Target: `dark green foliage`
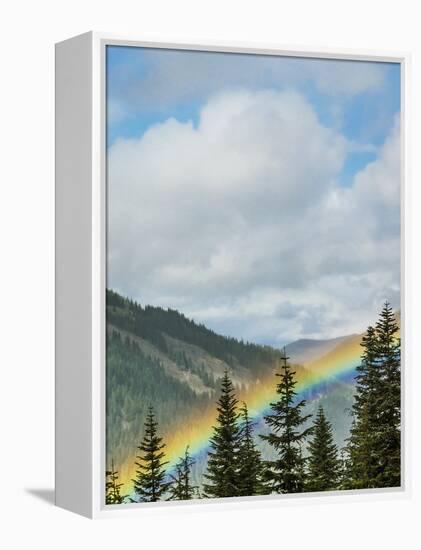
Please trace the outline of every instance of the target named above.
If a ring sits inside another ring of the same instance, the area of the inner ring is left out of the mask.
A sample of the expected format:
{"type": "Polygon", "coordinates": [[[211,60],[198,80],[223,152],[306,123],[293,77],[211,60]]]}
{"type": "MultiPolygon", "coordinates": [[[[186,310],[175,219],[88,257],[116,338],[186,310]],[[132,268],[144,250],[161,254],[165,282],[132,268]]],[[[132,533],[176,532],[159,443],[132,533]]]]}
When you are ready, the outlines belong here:
{"type": "Polygon", "coordinates": [[[253,425],[249,415],[246,403],[243,403],[240,413],[241,428],[239,446],[239,450],[237,458],[238,466],[238,481],[239,495],[244,496],[249,496],[262,494],[266,494],[269,492],[263,480],[263,469],[261,455],[254,442],[253,435],[253,425]]]}
{"type": "Polygon", "coordinates": [[[123,484],[118,483],[119,475],[114,466],[113,460],[111,464],[111,469],[106,471],[106,504],[121,504],[125,502],[126,495],[121,495],[120,490],[123,484]]]}
{"type": "Polygon", "coordinates": [[[353,418],[350,438],[348,439],[347,452],[349,456],[348,463],[348,473],[344,488],[366,488],[375,487],[375,480],[378,474],[379,463],[376,449],[378,445],[378,406],[382,397],[383,385],[381,379],[381,372],[376,361],[376,333],[373,327],[369,326],[366,333],[363,337],[361,345],[363,349],[361,364],[357,367],[356,390],[352,413],[353,418]]]}
{"type": "Polygon", "coordinates": [[[352,409],[353,421],[346,451],[349,455],[347,488],[368,488],[391,487],[400,485],[400,371],[400,340],[398,336],[399,328],[390,305],[386,301],[375,327],[369,327],[362,341],[363,352],[361,364],[357,369],[355,402],[352,409]]]}
{"type": "Polygon", "coordinates": [[[210,450],[208,454],[208,459],[207,472],[204,476],[207,481],[204,484],[204,490],[207,497],[226,497],[239,496],[240,492],[239,487],[239,481],[237,469],[240,437],[240,429],[238,423],[239,416],[237,410],[237,406],[238,402],[235,396],[233,384],[226,370],[221,385],[221,394],[217,404],[217,425],[213,427],[213,435],[210,440],[210,450]]]}
{"type": "Polygon", "coordinates": [[[380,430],[379,445],[380,465],[380,473],[377,477],[378,487],[396,487],[401,485],[401,402],[401,366],[400,339],[398,335],[399,328],[392,309],[386,301],[376,326],[377,340],[377,353],[382,375],[383,389],[382,399],[380,403],[380,430]]]}
{"type": "Polygon", "coordinates": [[[318,413],[313,424],[313,437],[309,444],[308,449],[309,455],[307,460],[308,468],[307,473],[306,490],[311,491],[326,491],[336,489],[339,482],[339,473],[340,466],[337,447],[334,443],[332,428],[324,413],[323,407],[319,407],[318,413]]]}
{"type": "Polygon", "coordinates": [[[163,467],[168,463],[163,461],[165,455],[163,451],[165,445],[162,441],[157,432],[157,424],[154,413],[153,408],[149,406],[149,410],[145,424],[145,435],[141,443],[138,448],[139,454],[136,458],[136,477],[133,481],[134,485],[134,490],[138,497],[138,502],[154,502],[160,500],[168,489],[169,483],[165,481],[166,474],[163,467]]]}
{"type": "Polygon", "coordinates": [[[169,489],[170,496],[169,496],[168,500],[191,500],[197,496],[198,486],[192,485],[191,478],[191,470],[195,462],[191,457],[189,453],[189,447],[187,446],[183,457],[181,457],[175,467],[175,474],[170,474],[171,482],[169,489]]]}
{"type": "Polygon", "coordinates": [[[142,307],[134,301],[124,298],[112,290],[107,290],[107,322],[121,329],[128,331],[149,341],[165,353],[169,352],[165,338],[165,334],[182,341],[200,347],[211,355],[220,359],[233,366],[240,364],[246,368],[259,369],[263,366],[272,365],[275,359],[275,352],[271,347],[257,345],[231,338],[219,335],[202,325],[197,324],[176,310],[150,306],[142,307]]]}
{"type": "Polygon", "coordinates": [[[275,450],[278,456],[276,460],[266,462],[266,478],[270,482],[271,490],[280,493],[296,493],[304,491],[304,458],[302,454],[302,446],[305,440],[312,432],[312,428],[304,428],[303,426],[312,415],[303,415],[302,410],[306,404],[305,399],[296,403],[296,393],[294,389],[296,385],[295,374],[291,369],[284,349],[281,359],[281,372],[275,375],[281,379],[277,385],[278,401],[270,405],[273,413],[264,417],[267,424],[271,430],[270,434],[259,436],[264,440],[268,442],[275,450]]]}
{"type": "Polygon", "coordinates": [[[132,456],[134,443],[142,439],[144,434],[144,421],[148,412],[148,403],[160,404],[155,411],[157,422],[167,430],[175,429],[179,423],[191,416],[192,412],[207,406],[211,400],[206,396],[198,396],[185,384],[167,375],[159,361],[145,355],[134,341],[129,338],[123,337],[115,330],[109,331],[107,337],[106,385],[107,397],[106,404],[107,460],[110,464],[112,457],[119,466],[128,456],[132,456]]]}

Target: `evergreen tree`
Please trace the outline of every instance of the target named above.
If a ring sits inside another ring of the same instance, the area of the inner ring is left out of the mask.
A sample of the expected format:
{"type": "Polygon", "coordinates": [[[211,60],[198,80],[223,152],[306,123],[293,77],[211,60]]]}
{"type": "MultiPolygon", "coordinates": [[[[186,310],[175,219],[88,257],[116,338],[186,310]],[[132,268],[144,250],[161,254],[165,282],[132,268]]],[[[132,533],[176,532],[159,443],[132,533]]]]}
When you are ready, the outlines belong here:
{"type": "Polygon", "coordinates": [[[114,467],[114,463],[112,460],[111,469],[106,471],[106,504],[123,504],[126,497],[120,494],[120,489],[123,485],[122,483],[118,483],[119,476],[114,467]]]}
{"type": "Polygon", "coordinates": [[[204,476],[208,482],[203,485],[206,497],[226,497],[239,496],[238,458],[239,449],[240,429],[238,423],[239,416],[237,410],[238,401],[236,400],[233,384],[226,370],[222,379],[220,397],[217,403],[217,425],[213,427],[213,435],[210,440],[210,450],[208,454],[208,459],[207,472],[204,476]]]}
{"type": "Polygon", "coordinates": [[[168,488],[169,483],[165,481],[166,473],[165,475],[164,467],[168,462],[163,462],[164,454],[163,450],[165,446],[157,432],[157,424],[154,413],[153,408],[149,406],[149,409],[145,424],[145,434],[143,440],[138,448],[141,453],[137,456],[136,467],[137,465],[136,477],[133,481],[134,485],[134,490],[138,497],[140,502],[154,502],[160,500],[168,488]]]}
{"type": "Polygon", "coordinates": [[[191,457],[189,453],[189,448],[187,445],[184,456],[180,458],[175,467],[175,473],[169,475],[172,481],[169,489],[170,495],[169,500],[190,500],[194,498],[197,493],[197,486],[192,485],[191,480],[191,470],[195,462],[191,457]]]}
{"type": "Polygon", "coordinates": [[[378,450],[380,470],[376,480],[377,487],[391,487],[400,486],[401,480],[401,371],[399,327],[390,304],[386,301],[376,324],[377,344],[377,356],[381,371],[382,393],[379,405],[379,421],[380,427],[378,441],[378,450]]]}
{"type": "Polygon", "coordinates": [[[320,406],[313,425],[313,437],[308,446],[309,456],[307,460],[308,466],[306,489],[310,491],[325,491],[337,488],[339,481],[339,470],[340,466],[337,447],[334,443],[332,428],[325,415],[323,408],[320,406]]]}
{"type": "Polygon", "coordinates": [[[347,449],[349,457],[349,479],[345,484],[345,488],[371,488],[400,486],[400,340],[397,334],[399,329],[390,305],[386,302],[374,329],[370,326],[362,340],[363,353],[361,363],[357,368],[356,391],[352,412],[353,418],[347,449]]]}
{"type": "Polygon", "coordinates": [[[362,339],[363,352],[360,365],[357,367],[356,390],[352,412],[353,420],[347,450],[349,457],[349,478],[345,483],[345,488],[364,488],[375,487],[375,480],[378,474],[378,448],[379,418],[378,409],[383,389],[381,378],[381,371],[378,367],[377,356],[377,336],[374,328],[370,325],[362,339]]]}
{"type": "Polygon", "coordinates": [[[263,494],[267,494],[268,491],[262,478],[263,470],[261,455],[254,442],[253,435],[253,425],[249,415],[246,403],[243,403],[240,413],[241,426],[238,459],[238,480],[239,494],[243,496],[247,496],[263,494]]]}
{"type": "Polygon", "coordinates": [[[266,462],[266,476],[271,485],[272,490],[278,493],[295,493],[304,491],[304,460],[301,447],[305,440],[312,433],[312,428],[304,428],[303,426],[312,415],[303,415],[302,410],[306,403],[304,399],[296,402],[295,386],[297,382],[294,378],[296,373],[292,371],[284,348],[281,358],[281,372],[275,375],[281,379],[277,385],[278,401],[270,404],[273,414],[265,415],[265,420],[272,432],[267,435],[260,435],[262,439],[267,441],[276,451],[279,457],[275,460],[266,462]]]}

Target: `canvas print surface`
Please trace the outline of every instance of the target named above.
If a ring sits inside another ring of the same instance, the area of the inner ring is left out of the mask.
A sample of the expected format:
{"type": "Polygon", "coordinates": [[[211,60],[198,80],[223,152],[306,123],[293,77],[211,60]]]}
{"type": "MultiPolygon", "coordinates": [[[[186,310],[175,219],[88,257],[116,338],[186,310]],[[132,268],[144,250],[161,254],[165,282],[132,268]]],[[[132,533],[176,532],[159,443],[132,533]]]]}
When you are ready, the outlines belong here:
{"type": "Polygon", "coordinates": [[[106,67],[107,141],[106,442],[105,500],[108,505],[220,498],[400,487],[401,479],[400,250],[400,64],[116,46],[108,46],[106,67]]]}

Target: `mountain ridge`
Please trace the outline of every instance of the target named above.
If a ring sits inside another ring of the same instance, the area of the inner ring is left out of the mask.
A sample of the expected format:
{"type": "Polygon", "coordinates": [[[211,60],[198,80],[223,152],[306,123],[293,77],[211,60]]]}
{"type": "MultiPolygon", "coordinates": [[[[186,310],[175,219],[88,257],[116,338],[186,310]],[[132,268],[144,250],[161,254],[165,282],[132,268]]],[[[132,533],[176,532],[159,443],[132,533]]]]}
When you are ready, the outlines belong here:
{"type": "Polygon", "coordinates": [[[288,355],[293,363],[305,364],[310,361],[315,359],[316,356],[321,356],[327,353],[343,342],[350,338],[357,336],[358,335],[354,333],[349,335],[345,335],[329,339],[317,339],[301,338],[290,343],[285,346],[288,355]]]}

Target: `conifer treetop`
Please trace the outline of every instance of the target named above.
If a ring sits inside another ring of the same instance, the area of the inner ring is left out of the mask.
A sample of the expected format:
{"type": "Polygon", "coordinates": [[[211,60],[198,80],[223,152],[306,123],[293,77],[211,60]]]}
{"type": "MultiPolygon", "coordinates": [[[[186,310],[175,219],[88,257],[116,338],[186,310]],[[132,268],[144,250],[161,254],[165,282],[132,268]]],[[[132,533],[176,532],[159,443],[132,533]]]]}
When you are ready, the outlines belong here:
{"type": "Polygon", "coordinates": [[[135,464],[137,467],[135,480],[133,480],[135,492],[141,501],[150,502],[154,502],[161,499],[169,486],[169,482],[165,481],[166,475],[164,467],[168,462],[163,460],[165,456],[163,450],[166,446],[162,439],[158,434],[158,426],[152,406],[150,406],[148,412],[145,423],[145,434],[141,443],[138,447],[139,453],[136,458],[135,464]]]}
{"type": "Polygon", "coordinates": [[[235,395],[234,386],[226,369],[221,384],[221,392],[217,404],[217,415],[216,424],[213,428],[213,434],[210,440],[210,449],[208,453],[208,463],[204,486],[205,496],[218,498],[222,497],[239,496],[238,461],[239,446],[240,440],[239,414],[237,409],[238,401],[235,395]]]}
{"type": "Polygon", "coordinates": [[[266,478],[271,482],[273,491],[280,493],[295,493],[304,491],[304,461],[302,447],[306,439],[312,432],[312,427],[304,428],[305,424],[312,415],[310,414],[305,415],[302,411],[306,404],[304,399],[296,402],[297,394],[295,390],[296,383],[295,373],[288,363],[288,358],[284,347],[280,360],[281,365],[280,370],[276,375],[280,380],[276,388],[279,400],[270,404],[272,412],[264,417],[266,423],[271,430],[269,434],[259,436],[268,443],[277,451],[278,459],[271,461],[266,461],[266,478]]]}

